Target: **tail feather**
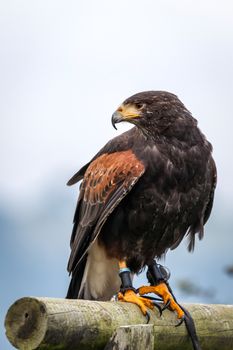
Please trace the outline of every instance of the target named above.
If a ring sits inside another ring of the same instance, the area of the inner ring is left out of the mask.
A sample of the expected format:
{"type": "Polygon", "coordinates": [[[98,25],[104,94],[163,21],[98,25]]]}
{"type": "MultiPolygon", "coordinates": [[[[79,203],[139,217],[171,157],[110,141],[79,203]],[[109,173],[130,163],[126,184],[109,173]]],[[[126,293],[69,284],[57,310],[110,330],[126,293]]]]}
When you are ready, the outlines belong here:
{"type": "Polygon", "coordinates": [[[118,263],[117,259],[112,259],[108,257],[106,253],[105,248],[99,245],[96,241],[89,250],[85,258],[80,262],[72,273],[72,277],[70,283],[66,298],[73,299],[98,300],[110,300],[113,295],[118,292],[120,287],[121,283],[118,272],[118,263]]]}
{"type": "Polygon", "coordinates": [[[82,282],[86,264],[87,258],[84,258],[83,260],[72,273],[71,281],[70,282],[66,297],[68,299],[79,299],[83,298],[81,294],[80,295],[80,290],[82,282]]]}

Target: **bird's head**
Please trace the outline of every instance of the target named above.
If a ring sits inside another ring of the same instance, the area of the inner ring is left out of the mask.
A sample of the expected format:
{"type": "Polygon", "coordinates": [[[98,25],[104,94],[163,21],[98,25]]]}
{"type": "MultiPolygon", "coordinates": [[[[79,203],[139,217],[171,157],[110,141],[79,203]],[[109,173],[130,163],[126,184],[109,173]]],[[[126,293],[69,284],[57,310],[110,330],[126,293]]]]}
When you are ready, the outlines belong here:
{"type": "Polygon", "coordinates": [[[143,130],[147,134],[162,133],[172,124],[176,121],[176,120],[186,118],[187,116],[192,117],[183,104],[177,97],[177,96],[171,93],[163,91],[146,91],[134,95],[124,101],[114,113],[112,116],[112,123],[115,129],[116,128],[115,124],[123,121],[131,123],[143,130]]]}

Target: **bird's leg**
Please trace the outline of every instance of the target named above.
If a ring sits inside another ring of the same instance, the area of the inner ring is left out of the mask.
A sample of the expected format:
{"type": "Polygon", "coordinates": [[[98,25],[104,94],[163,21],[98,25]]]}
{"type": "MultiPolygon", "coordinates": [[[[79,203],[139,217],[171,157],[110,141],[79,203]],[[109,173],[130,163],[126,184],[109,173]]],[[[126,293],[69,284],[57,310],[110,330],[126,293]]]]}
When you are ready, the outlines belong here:
{"type": "Polygon", "coordinates": [[[119,264],[119,275],[121,279],[121,288],[118,294],[118,300],[121,301],[126,302],[130,302],[136,304],[141,310],[143,314],[147,317],[147,321],[149,321],[150,316],[147,310],[148,308],[153,309],[154,305],[153,301],[138,295],[136,289],[133,287],[130,273],[131,273],[130,269],[127,266],[125,261],[120,261],[119,264]]]}
{"type": "Polygon", "coordinates": [[[162,310],[168,307],[173,311],[177,313],[178,318],[182,321],[184,320],[184,316],[185,314],[183,310],[180,306],[176,301],[169,285],[167,281],[169,280],[170,274],[163,266],[157,264],[154,260],[153,263],[148,266],[147,278],[151,285],[149,286],[143,286],[138,289],[139,295],[144,295],[150,293],[155,293],[163,299],[165,306],[162,310]]]}
{"type": "Polygon", "coordinates": [[[142,295],[149,293],[154,293],[160,296],[163,300],[165,306],[162,310],[169,307],[171,310],[176,312],[180,321],[177,326],[178,326],[184,322],[189,335],[192,342],[193,348],[195,350],[201,350],[199,340],[196,331],[194,322],[190,314],[183,306],[179,305],[167,280],[170,278],[170,272],[166,268],[161,265],[157,264],[155,260],[151,265],[148,265],[147,277],[150,284],[150,286],[143,286],[138,289],[139,294],[142,295]]]}

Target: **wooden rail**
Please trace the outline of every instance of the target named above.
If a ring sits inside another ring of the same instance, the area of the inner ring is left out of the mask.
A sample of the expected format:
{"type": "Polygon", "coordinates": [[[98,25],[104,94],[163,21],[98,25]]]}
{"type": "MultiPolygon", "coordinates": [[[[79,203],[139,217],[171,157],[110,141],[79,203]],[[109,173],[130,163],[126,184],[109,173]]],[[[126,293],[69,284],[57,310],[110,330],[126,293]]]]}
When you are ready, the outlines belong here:
{"type": "MultiPolygon", "coordinates": [[[[24,350],[38,349],[43,350],[65,350],[108,349],[121,350],[148,350],[156,349],[163,350],[170,350],[174,349],[183,350],[192,350],[192,346],[184,324],[176,329],[174,326],[177,322],[176,315],[168,310],[164,311],[162,317],[159,317],[157,310],[151,311],[150,325],[145,325],[146,321],[137,306],[129,303],[115,302],[104,302],[47,298],[36,298],[26,297],[16,301],[8,310],[5,321],[6,334],[12,345],[19,349],[24,350]]],[[[195,322],[197,331],[203,350],[228,350],[233,349],[233,305],[218,305],[184,304],[192,315],[195,322]]]]}

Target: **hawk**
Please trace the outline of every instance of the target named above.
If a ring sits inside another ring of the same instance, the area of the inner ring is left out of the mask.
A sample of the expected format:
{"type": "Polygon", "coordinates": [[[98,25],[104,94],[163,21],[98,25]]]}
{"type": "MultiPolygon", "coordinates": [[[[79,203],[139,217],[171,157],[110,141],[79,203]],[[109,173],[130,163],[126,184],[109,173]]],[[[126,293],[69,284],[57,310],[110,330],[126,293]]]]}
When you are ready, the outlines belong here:
{"type": "Polygon", "coordinates": [[[71,239],[71,252],[68,264],[68,270],[72,277],[66,298],[78,298],[100,300],[110,300],[113,295],[118,293],[118,300],[137,304],[146,316],[148,308],[153,308],[154,302],[144,295],[151,292],[159,295],[170,309],[176,312],[179,319],[184,319],[184,310],[176,301],[166,281],[163,269],[156,262],[170,249],[175,249],[186,235],[188,236],[188,250],[193,252],[196,236],[201,239],[204,233],[204,226],[211,212],[216,184],[216,169],[212,154],[212,147],[198,127],[197,121],[174,94],[163,91],[146,91],[134,95],[124,101],[112,116],[112,124],[123,122],[132,123],[134,127],[109,141],[100,151],[69,180],[68,185],[73,185],[82,179],[74,220],[74,224],[71,239]],[[138,273],[147,266],[150,285],[134,290],[132,282],[133,275],[138,273]]]}

